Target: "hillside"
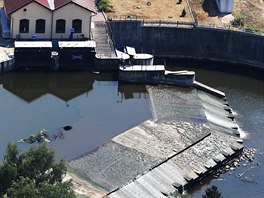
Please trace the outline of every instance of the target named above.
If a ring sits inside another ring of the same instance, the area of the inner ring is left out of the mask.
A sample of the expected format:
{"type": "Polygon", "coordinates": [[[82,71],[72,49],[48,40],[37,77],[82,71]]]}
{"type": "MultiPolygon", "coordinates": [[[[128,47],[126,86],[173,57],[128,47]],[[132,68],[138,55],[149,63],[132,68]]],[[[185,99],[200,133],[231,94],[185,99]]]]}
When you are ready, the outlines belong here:
{"type": "Polygon", "coordinates": [[[135,18],[139,19],[159,21],[159,20],[164,21],[172,21],[176,22],[178,21],[191,22],[192,20],[188,7],[186,0],[161,0],[163,1],[157,0],[121,0],[123,1],[117,0],[109,0],[111,7],[110,12],[107,12],[107,16],[116,19],[127,19],[131,18],[135,19],[135,18]],[[181,15],[183,10],[186,10],[186,15],[182,18],[181,15]]]}
{"type": "MultiPolygon", "coordinates": [[[[172,21],[191,21],[190,13],[187,5],[186,0],[182,0],[179,5],[180,0],[165,0],[161,1],[157,0],[121,0],[108,0],[112,8],[110,12],[107,13],[107,16],[114,18],[118,18],[123,19],[129,16],[136,18],[151,20],[172,21]],[[179,17],[184,8],[187,12],[186,17],[179,17]],[[151,6],[147,6],[147,2],[151,2],[151,6]]],[[[243,17],[245,24],[243,28],[258,29],[264,31],[264,0],[234,0],[234,10],[232,14],[221,16],[214,1],[212,0],[189,0],[192,10],[195,14],[197,18],[199,24],[204,25],[208,25],[218,27],[223,27],[230,28],[231,22],[234,18],[243,17]]]]}
{"type": "Polygon", "coordinates": [[[257,29],[263,30],[264,32],[264,0],[235,0],[234,5],[234,16],[237,16],[240,12],[244,17],[245,15],[245,20],[246,26],[253,26],[257,29]]]}

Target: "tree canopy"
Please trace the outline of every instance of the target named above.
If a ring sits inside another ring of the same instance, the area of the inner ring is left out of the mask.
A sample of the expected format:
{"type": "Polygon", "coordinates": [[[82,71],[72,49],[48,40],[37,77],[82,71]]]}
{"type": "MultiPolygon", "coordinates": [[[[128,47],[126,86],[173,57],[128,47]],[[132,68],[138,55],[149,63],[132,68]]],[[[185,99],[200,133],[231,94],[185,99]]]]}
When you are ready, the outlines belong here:
{"type": "Polygon", "coordinates": [[[63,176],[66,172],[66,162],[63,160],[61,160],[57,163],[55,162],[54,151],[46,146],[46,144],[42,144],[36,147],[31,148],[21,155],[16,144],[9,143],[7,147],[6,156],[5,154],[3,162],[0,168],[0,197],[6,195],[13,198],[21,198],[26,197],[35,198],[74,198],[75,196],[73,191],[71,187],[71,181],[67,182],[63,182],[63,176]]]}
{"type": "Polygon", "coordinates": [[[212,186],[211,188],[207,188],[205,192],[205,195],[202,196],[202,198],[223,198],[221,194],[218,190],[216,186],[212,185],[212,186]]]}

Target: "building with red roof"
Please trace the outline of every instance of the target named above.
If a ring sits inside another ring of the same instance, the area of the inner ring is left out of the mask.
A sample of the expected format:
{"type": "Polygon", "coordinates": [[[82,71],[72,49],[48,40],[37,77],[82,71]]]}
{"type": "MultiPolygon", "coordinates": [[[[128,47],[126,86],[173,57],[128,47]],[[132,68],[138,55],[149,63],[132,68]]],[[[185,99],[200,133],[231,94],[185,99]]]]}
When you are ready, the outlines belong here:
{"type": "Polygon", "coordinates": [[[95,6],[93,0],[18,0],[4,0],[4,6],[5,12],[10,23],[10,31],[12,39],[55,39],[66,40],[70,38],[73,39],[86,39],[90,38],[91,22],[91,18],[95,12],[95,6]]]}

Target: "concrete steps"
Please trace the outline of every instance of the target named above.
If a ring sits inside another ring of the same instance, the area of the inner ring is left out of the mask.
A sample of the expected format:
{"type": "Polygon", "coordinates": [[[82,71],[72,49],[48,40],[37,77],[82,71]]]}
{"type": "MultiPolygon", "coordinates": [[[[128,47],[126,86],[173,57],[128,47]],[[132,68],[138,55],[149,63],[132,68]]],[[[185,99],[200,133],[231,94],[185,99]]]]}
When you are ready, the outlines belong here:
{"type": "Polygon", "coordinates": [[[108,33],[106,22],[99,21],[95,21],[92,30],[93,41],[94,39],[96,42],[96,56],[99,57],[116,57],[116,55],[114,47],[112,43],[111,36],[109,36],[109,31],[108,33]]]}

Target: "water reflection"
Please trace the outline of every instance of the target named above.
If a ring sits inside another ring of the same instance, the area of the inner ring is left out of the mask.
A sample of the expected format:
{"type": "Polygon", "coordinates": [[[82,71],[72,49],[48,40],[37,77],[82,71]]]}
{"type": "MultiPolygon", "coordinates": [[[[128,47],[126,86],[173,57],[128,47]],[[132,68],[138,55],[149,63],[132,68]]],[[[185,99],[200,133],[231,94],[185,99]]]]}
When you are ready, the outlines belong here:
{"type": "MultiPolygon", "coordinates": [[[[2,159],[8,142],[16,142],[22,138],[28,137],[32,134],[42,129],[46,129],[50,136],[56,135],[59,129],[63,126],[72,126],[72,130],[64,134],[62,139],[58,138],[48,144],[56,150],[57,157],[64,157],[69,160],[80,156],[94,149],[98,146],[124,131],[152,117],[152,115],[146,87],[141,85],[119,85],[114,75],[106,73],[98,75],[84,72],[78,73],[17,73],[7,74],[0,76],[0,113],[0,160],[2,159]],[[141,93],[145,97],[138,97],[141,93]],[[120,99],[123,103],[119,103],[120,99]]],[[[27,149],[30,145],[23,143],[18,143],[21,150],[27,149]]]]}
{"type": "Polygon", "coordinates": [[[25,101],[29,103],[46,94],[51,94],[61,99],[61,100],[68,101],[84,93],[87,93],[93,89],[94,77],[90,75],[85,76],[73,75],[70,73],[59,73],[55,75],[53,74],[46,74],[43,77],[43,73],[37,73],[31,74],[25,73],[23,74],[8,74],[3,76],[2,82],[4,88],[17,96],[25,101]]]}
{"type": "Polygon", "coordinates": [[[149,95],[147,91],[146,86],[136,85],[127,84],[119,83],[118,88],[118,96],[121,98],[117,101],[120,102],[124,101],[122,100],[135,99],[142,99],[140,98],[148,99],[149,97],[149,95]]]}

